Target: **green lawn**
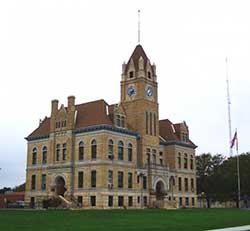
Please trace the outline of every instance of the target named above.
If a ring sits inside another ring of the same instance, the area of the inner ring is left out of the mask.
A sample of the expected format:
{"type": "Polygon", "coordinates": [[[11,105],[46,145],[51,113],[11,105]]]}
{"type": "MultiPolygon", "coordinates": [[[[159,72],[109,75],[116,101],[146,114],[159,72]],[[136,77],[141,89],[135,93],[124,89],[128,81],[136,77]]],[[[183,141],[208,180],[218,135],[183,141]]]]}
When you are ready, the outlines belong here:
{"type": "Polygon", "coordinates": [[[115,231],[140,231],[144,230],[151,231],[161,231],[165,230],[178,231],[183,230],[187,231],[204,230],[227,227],[245,225],[250,225],[250,210],[226,209],[219,209],[167,210],[152,210],[149,209],[145,210],[93,210],[71,211],[35,211],[8,211],[0,210],[0,230],[3,231],[21,230],[30,231],[38,231],[42,230],[51,231],[68,231],[75,230],[98,231],[115,231]]]}

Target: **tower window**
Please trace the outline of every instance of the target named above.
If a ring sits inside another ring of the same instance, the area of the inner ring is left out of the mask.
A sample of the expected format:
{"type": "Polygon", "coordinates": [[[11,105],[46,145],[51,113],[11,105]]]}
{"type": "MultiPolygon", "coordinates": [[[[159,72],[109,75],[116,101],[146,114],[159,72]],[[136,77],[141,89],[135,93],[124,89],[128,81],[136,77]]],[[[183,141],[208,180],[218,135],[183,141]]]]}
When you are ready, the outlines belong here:
{"type": "Polygon", "coordinates": [[[134,77],[134,73],[135,72],[131,71],[129,73],[129,78],[133,78],[134,77]]]}
{"type": "Polygon", "coordinates": [[[154,136],[156,136],[156,114],[154,112],[154,136]]]}
{"type": "Polygon", "coordinates": [[[151,72],[147,72],[148,78],[151,79],[151,72]]]}
{"type": "Polygon", "coordinates": [[[147,163],[150,164],[150,149],[148,148],[147,147],[146,152],[147,163]]]}
{"type": "Polygon", "coordinates": [[[148,134],[148,112],[146,110],[146,134],[148,134]]]}
{"type": "Polygon", "coordinates": [[[150,112],[150,135],[152,135],[152,112],[150,112]]]}

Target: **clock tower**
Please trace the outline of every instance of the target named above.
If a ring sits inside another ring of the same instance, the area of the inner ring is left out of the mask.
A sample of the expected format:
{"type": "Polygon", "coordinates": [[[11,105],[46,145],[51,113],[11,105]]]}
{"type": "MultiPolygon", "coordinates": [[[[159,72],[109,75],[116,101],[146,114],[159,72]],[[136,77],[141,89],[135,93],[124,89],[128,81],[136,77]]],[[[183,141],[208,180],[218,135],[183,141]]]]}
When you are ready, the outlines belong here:
{"type": "Polygon", "coordinates": [[[158,100],[156,74],[156,66],[151,63],[141,45],[137,45],[127,63],[124,63],[122,67],[121,94],[121,103],[125,111],[127,124],[128,128],[137,131],[140,135],[140,139],[138,147],[138,162],[141,166],[149,162],[147,154],[149,152],[153,152],[158,153],[159,147],[159,133],[158,110],[158,100]]]}

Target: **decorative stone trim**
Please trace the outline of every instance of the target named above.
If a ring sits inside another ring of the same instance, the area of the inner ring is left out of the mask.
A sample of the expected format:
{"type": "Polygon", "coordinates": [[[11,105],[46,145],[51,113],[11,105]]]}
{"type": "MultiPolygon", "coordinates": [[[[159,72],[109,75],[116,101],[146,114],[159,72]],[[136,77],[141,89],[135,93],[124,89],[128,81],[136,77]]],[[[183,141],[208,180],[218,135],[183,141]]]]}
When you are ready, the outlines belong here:
{"type": "Polygon", "coordinates": [[[179,141],[160,141],[160,145],[168,146],[171,145],[176,145],[189,148],[196,149],[198,146],[191,144],[186,143],[179,141]]]}

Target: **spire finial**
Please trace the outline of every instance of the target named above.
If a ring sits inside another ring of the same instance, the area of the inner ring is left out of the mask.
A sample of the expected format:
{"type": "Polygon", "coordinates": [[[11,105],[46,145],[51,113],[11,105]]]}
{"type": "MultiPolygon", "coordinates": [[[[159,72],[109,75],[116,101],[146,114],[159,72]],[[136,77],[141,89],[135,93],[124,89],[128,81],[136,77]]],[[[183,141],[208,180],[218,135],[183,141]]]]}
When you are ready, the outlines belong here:
{"type": "Polygon", "coordinates": [[[138,10],[138,44],[140,44],[140,10],[138,10]]]}

